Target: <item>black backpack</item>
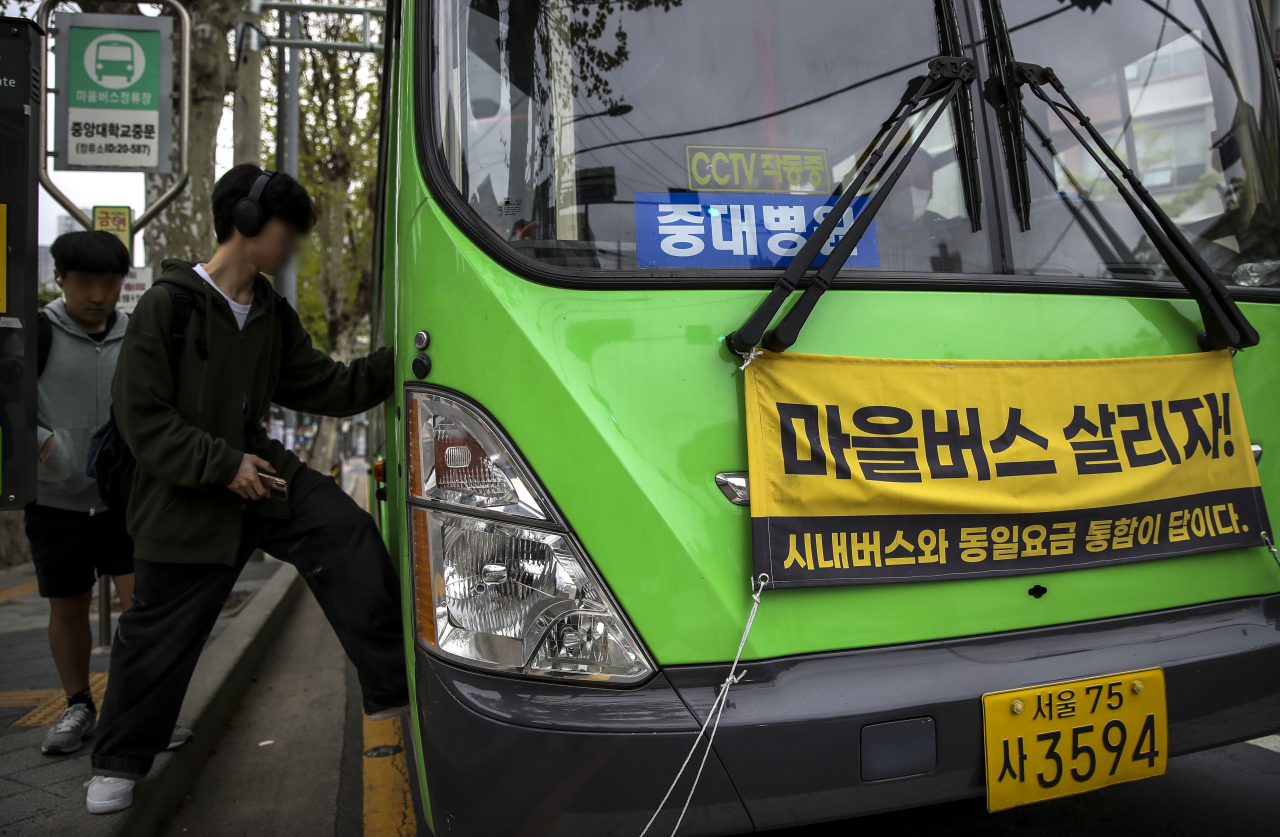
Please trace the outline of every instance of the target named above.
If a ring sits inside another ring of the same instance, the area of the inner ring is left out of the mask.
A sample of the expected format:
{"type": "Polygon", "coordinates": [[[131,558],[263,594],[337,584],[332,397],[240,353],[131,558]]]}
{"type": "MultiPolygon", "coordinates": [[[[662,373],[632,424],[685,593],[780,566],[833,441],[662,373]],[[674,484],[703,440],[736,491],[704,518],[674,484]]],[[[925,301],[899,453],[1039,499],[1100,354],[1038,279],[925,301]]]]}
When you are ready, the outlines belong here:
{"type": "MultiPolygon", "coordinates": [[[[113,407],[108,421],[95,433],[90,442],[86,474],[96,480],[101,499],[110,507],[122,510],[126,508],[136,468],[136,459],[117,427],[113,407]]],[[[186,343],[186,332],[192,312],[197,305],[195,298],[189,290],[169,282],[158,282],[170,295],[173,307],[170,327],[171,351],[169,358],[171,370],[176,389],[179,361],[186,343]]],[[[41,333],[38,366],[42,371],[47,354],[41,333]]],[[[197,349],[202,359],[207,359],[207,348],[202,340],[197,340],[197,349]]]]}

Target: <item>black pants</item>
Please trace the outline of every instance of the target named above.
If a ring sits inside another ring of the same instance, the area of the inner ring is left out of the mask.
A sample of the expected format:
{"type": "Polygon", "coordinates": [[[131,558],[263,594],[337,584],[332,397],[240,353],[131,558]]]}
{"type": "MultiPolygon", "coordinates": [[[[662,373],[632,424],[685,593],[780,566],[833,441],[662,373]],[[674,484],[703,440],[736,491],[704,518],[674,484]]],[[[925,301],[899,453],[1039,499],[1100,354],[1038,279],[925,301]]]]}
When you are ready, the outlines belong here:
{"type": "Polygon", "coordinates": [[[297,567],[316,598],[358,672],[366,712],[401,706],[409,702],[398,579],[374,522],[333,480],[305,467],[291,481],[291,518],[274,520],[246,513],[236,565],[176,564],[136,560],[132,609],[121,615],[112,646],[109,679],[92,758],[94,774],[137,779],[146,775],[156,755],[166,750],[198,657],[244,564],[257,547],[297,567]]]}

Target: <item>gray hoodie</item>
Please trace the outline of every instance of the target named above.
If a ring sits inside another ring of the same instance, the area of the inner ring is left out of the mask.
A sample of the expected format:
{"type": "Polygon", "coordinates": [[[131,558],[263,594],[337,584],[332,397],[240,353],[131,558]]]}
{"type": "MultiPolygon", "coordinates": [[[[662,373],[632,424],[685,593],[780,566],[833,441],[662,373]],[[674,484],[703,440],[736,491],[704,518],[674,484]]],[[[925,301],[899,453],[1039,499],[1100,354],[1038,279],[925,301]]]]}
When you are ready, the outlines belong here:
{"type": "Polygon", "coordinates": [[[129,316],[121,312],[107,336],[99,343],[83,332],[66,311],[63,298],[46,305],[44,311],[52,326],[52,343],[47,363],[38,383],[37,443],[40,450],[52,434],[54,441],[47,459],[39,464],[37,499],[38,505],[93,514],[106,508],[99,496],[95,481],[86,476],[88,450],[91,437],[109,418],[112,380],[121,343],[129,316]]]}

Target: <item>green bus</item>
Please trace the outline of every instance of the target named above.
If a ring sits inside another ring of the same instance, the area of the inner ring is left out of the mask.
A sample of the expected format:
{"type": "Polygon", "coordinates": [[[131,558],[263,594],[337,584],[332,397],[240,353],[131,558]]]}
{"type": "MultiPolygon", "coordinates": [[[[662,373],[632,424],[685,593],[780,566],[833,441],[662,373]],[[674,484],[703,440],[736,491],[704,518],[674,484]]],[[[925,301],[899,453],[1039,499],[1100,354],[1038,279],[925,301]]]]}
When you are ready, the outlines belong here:
{"type": "Polygon", "coordinates": [[[1229,349],[1263,492],[1280,489],[1280,456],[1267,454],[1280,406],[1280,97],[1260,0],[629,0],[605,3],[532,0],[431,0],[388,8],[374,332],[396,351],[401,387],[381,418],[376,512],[403,579],[407,655],[415,692],[409,735],[425,813],[435,835],[641,834],[692,750],[693,757],[648,833],[731,835],[984,795],[992,769],[983,695],[1081,679],[1079,699],[1127,707],[1159,677],[1162,707],[1132,721],[1102,718],[1029,739],[1012,769],[1040,797],[1089,789],[1183,754],[1280,730],[1280,566],[1265,545],[1002,577],[765,590],[755,606],[744,372],[760,343],[801,353],[862,358],[1032,360],[1159,357],[1229,349]],[[778,325],[830,257],[829,289],[789,339],[778,325]],[[753,613],[735,684],[718,698],[753,613]]]}

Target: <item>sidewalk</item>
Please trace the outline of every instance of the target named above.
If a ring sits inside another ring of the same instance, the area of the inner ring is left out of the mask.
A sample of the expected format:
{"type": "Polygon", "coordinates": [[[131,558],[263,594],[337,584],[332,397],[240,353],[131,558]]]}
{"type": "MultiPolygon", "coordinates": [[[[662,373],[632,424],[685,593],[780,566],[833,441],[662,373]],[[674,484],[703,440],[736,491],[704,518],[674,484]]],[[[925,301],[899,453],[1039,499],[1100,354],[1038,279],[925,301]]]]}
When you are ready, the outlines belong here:
{"type": "MultiPolygon", "coordinates": [[[[29,564],[0,573],[0,835],[115,835],[134,819],[123,816],[93,817],[84,812],[82,784],[90,777],[91,740],[74,756],[45,756],[38,750],[45,733],[66,705],[47,643],[48,602],[35,592],[33,568],[29,564]]],[[[300,587],[294,570],[271,558],[247,565],[210,637],[183,710],[181,721],[207,740],[191,742],[181,761],[199,761],[190,772],[194,777],[214,742],[225,716],[210,724],[220,710],[228,716],[240,697],[227,687],[228,681],[240,676],[247,683],[252,671],[242,671],[250,661],[245,652],[257,643],[262,626],[284,620],[271,618],[274,611],[291,606],[300,587]],[[259,608],[252,607],[254,600],[284,566],[285,573],[259,608]],[[236,622],[248,619],[235,631],[236,622]]],[[[138,785],[137,799],[171,791],[174,756],[162,756],[148,779],[138,785]]],[[[98,700],[106,685],[109,653],[95,653],[90,660],[91,683],[98,700]]],[[[150,806],[171,810],[181,800],[181,794],[169,803],[150,806]]],[[[92,616],[96,642],[97,610],[92,616]]],[[[127,834],[144,833],[135,825],[127,834]]]]}
{"type": "MultiPolygon", "coordinates": [[[[243,571],[207,643],[190,685],[178,722],[196,732],[192,741],[178,750],[160,755],[149,776],[136,785],[133,805],[126,813],[96,817],[85,812],[83,783],[90,777],[91,740],[73,756],[49,757],[38,749],[48,728],[66,706],[47,643],[48,603],[36,593],[34,572],[30,564],[0,572],[0,837],[71,837],[151,837],[162,834],[188,794],[276,639],[289,623],[289,617],[305,586],[294,568],[270,558],[250,562],[243,571]]],[[[368,465],[362,460],[344,463],[341,484],[364,507],[368,465]]],[[[99,701],[106,685],[110,653],[95,653],[91,660],[91,686],[99,701]]],[[[97,609],[91,617],[96,641],[97,609]]]]}

